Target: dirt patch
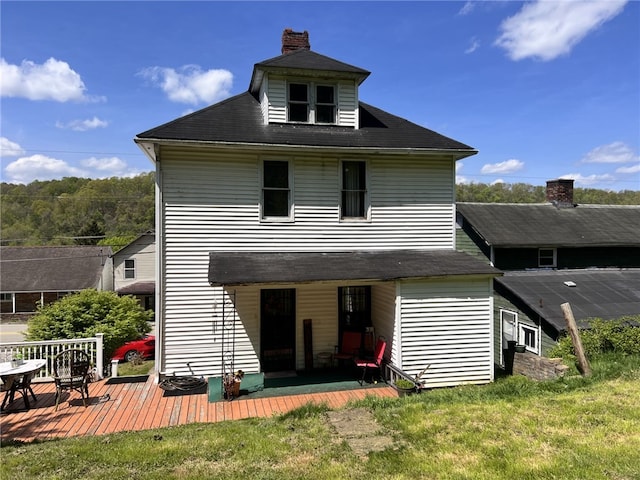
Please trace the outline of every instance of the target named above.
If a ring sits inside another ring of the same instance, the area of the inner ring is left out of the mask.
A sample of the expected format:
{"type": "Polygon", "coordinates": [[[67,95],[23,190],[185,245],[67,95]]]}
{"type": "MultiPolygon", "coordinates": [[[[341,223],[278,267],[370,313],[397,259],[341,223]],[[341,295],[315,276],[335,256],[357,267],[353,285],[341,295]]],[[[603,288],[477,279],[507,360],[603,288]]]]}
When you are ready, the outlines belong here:
{"type": "Polygon", "coordinates": [[[354,409],[345,409],[337,411],[330,411],[327,415],[329,423],[337,433],[341,440],[345,440],[356,455],[365,456],[374,451],[380,451],[397,446],[390,433],[384,431],[367,409],[361,408],[354,409]]]}

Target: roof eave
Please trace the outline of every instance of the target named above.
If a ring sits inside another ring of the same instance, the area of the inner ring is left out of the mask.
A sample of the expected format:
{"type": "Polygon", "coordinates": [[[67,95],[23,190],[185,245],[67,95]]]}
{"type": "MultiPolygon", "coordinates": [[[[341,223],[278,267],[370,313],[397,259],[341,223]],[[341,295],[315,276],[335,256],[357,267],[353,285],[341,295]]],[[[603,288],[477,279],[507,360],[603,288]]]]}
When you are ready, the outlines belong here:
{"type": "Polygon", "coordinates": [[[288,144],[212,141],[190,140],[173,140],[154,138],[142,138],[136,137],[134,141],[154,164],[157,160],[157,147],[161,145],[186,147],[203,146],[227,149],[240,148],[249,150],[280,149],[286,150],[297,149],[312,150],[322,152],[334,151],[347,152],[368,152],[374,154],[410,155],[415,154],[450,155],[455,161],[478,154],[478,150],[472,149],[446,149],[419,147],[397,148],[354,146],[356,147],[336,146],[328,146],[288,144]]]}

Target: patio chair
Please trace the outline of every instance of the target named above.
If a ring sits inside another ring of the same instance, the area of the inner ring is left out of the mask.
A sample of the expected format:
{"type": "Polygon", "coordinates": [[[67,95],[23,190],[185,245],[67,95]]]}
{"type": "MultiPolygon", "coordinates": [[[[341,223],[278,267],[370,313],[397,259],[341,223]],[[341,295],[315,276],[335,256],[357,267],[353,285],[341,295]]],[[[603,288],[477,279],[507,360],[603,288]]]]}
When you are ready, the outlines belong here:
{"type": "Polygon", "coordinates": [[[382,337],[377,340],[374,353],[374,357],[371,359],[361,358],[357,358],[354,360],[356,367],[361,368],[363,371],[361,379],[359,381],[360,385],[363,385],[367,372],[371,370],[372,372],[376,370],[381,371],[381,367],[386,347],[386,342],[382,337]]]}
{"type": "Polygon", "coordinates": [[[57,410],[62,392],[66,390],[74,390],[81,394],[83,404],[86,408],[86,400],[89,396],[88,391],[88,384],[90,380],[91,367],[89,355],[82,350],[76,349],[70,349],[59,353],[53,360],[53,374],[56,387],[56,403],[55,410],[57,410]]]}
{"type": "Polygon", "coordinates": [[[345,331],[342,337],[342,341],[340,349],[333,357],[336,361],[352,360],[360,354],[362,335],[360,332],[349,331],[345,331]]]}
{"type": "Polygon", "coordinates": [[[4,386],[6,389],[6,393],[0,409],[4,410],[6,403],[12,403],[16,392],[21,394],[26,408],[29,409],[30,405],[28,395],[30,392],[34,402],[38,400],[37,399],[31,387],[31,382],[37,373],[34,371],[18,376],[12,377],[9,386],[4,386]]]}

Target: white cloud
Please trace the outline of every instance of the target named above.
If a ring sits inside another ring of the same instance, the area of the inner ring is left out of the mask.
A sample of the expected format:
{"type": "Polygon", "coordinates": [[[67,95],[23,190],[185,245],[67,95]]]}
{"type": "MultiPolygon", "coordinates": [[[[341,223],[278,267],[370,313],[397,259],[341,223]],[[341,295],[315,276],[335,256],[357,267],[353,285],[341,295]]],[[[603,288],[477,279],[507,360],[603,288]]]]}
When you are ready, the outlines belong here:
{"type": "Polygon", "coordinates": [[[64,160],[49,157],[39,154],[33,156],[20,158],[7,165],[4,170],[6,175],[4,181],[11,183],[27,184],[37,180],[45,181],[71,176],[85,178],[131,177],[140,174],[140,170],[132,169],[127,166],[126,162],[116,157],[98,158],[93,157],[80,161],[80,167],[74,166],[64,160]]]}
{"type": "Polygon", "coordinates": [[[491,181],[491,185],[499,184],[503,184],[505,183],[503,179],[499,178],[497,179],[492,182],[491,181]]]}
{"type": "Polygon", "coordinates": [[[104,158],[97,158],[93,157],[88,159],[83,160],[81,164],[86,167],[101,172],[108,172],[112,175],[116,176],[121,173],[125,173],[127,169],[126,163],[122,160],[116,157],[104,158]]]}
{"type": "Polygon", "coordinates": [[[82,177],[86,173],[82,170],[71,166],[63,160],[53,158],[38,154],[32,156],[20,158],[6,166],[5,171],[7,175],[7,182],[12,183],[29,183],[36,179],[41,180],[48,180],[71,176],[82,177]]]}
{"type": "Polygon", "coordinates": [[[505,49],[512,60],[519,60],[530,57],[538,58],[545,61],[552,60],[561,55],[568,54],[572,49],[576,45],[592,31],[621,12],[628,0],[586,1],[556,1],[539,0],[525,4],[519,12],[503,21],[500,27],[502,33],[494,43],[505,49]]]}
{"type": "Polygon", "coordinates": [[[480,46],[480,44],[476,37],[473,37],[470,41],[470,46],[465,50],[465,54],[469,54],[472,53],[477,50],[480,46]]]}
{"type": "Polygon", "coordinates": [[[104,128],[108,126],[108,122],[100,119],[94,116],[92,119],[79,120],[75,120],[65,124],[61,122],[56,122],[56,127],[63,129],[70,129],[76,131],[85,131],[94,129],[99,128],[104,128]]]}
{"type": "Polygon", "coordinates": [[[26,151],[18,144],[9,140],[8,138],[4,137],[0,137],[0,157],[13,157],[23,155],[26,151]]]}
{"type": "Polygon", "coordinates": [[[521,170],[524,166],[524,162],[516,159],[511,159],[503,162],[492,164],[485,164],[481,169],[481,174],[507,174],[515,172],[521,170]]]}
{"type": "Polygon", "coordinates": [[[594,174],[586,176],[579,173],[569,173],[560,176],[559,178],[564,179],[573,179],[576,185],[580,185],[588,187],[602,183],[613,183],[615,180],[614,176],[607,174],[594,174]]]}
{"type": "Polygon", "coordinates": [[[139,74],[162,89],[171,101],[190,104],[213,103],[229,96],[233,80],[233,76],[231,72],[221,69],[214,69],[203,71],[198,65],[186,65],[177,70],[172,68],[152,67],[143,70],[139,74]]]}
{"type": "Polygon", "coordinates": [[[0,76],[2,80],[0,86],[0,93],[2,97],[17,97],[32,100],[51,100],[60,102],[75,101],[99,101],[104,99],[86,95],[86,87],[79,74],[72,69],[66,62],[51,57],[41,65],[24,59],[20,65],[14,65],[8,64],[3,57],[0,61],[0,76]]]}
{"type": "Polygon", "coordinates": [[[586,154],[580,161],[584,163],[626,163],[638,161],[639,157],[633,151],[629,146],[622,142],[614,142],[609,144],[600,146],[595,148],[586,154]]]}
{"type": "Polygon", "coordinates": [[[637,164],[632,166],[624,167],[620,167],[615,170],[615,173],[626,174],[631,174],[640,173],[640,163],[637,164]]]}
{"type": "Polygon", "coordinates": [[[473,10],[475,6],[475,2],[471,1],[467,1],[459,11],[458,14],[461,15],[465,15],[470,14],[473,10]]]}

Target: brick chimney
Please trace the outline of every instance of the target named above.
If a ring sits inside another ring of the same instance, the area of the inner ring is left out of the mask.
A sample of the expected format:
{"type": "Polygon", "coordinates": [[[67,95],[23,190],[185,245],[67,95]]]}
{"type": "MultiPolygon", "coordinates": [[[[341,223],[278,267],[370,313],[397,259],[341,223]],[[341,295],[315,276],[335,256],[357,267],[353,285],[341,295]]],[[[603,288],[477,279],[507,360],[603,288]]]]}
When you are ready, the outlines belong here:
{"type": "Polygon", "coordinates": [[[283,31],[282,38],[282,45],[281,54],[287,54],[302,49],[306,50],[310,50],[309,36],[307,31],[301,32],[295,32],[290,28],[288,28],[283,31]]]}
{"type": "Polygon", "coordinates": [[[573,187],[574,179],[557,179],[547,181],[546,186],[546,200],[559,208],[571,208],[576,206],[573,201],[573,187]]]}

